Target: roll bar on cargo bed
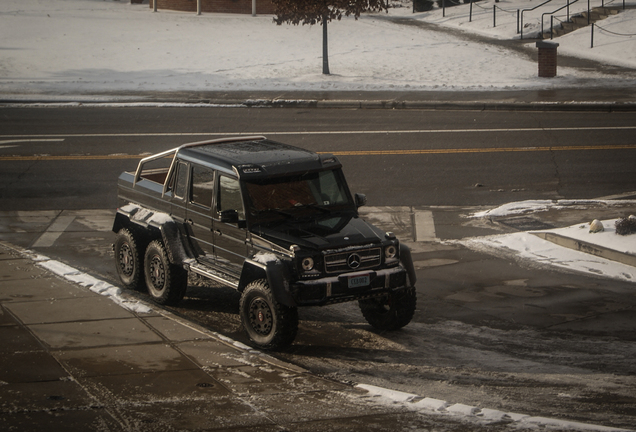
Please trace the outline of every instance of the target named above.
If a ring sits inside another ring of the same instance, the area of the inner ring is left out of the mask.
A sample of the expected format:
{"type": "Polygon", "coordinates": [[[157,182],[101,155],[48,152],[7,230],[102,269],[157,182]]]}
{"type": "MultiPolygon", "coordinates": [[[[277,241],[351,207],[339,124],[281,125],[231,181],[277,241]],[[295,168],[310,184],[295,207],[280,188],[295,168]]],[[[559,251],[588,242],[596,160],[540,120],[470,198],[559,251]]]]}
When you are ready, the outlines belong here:
{"type": "MultiPolygon", "coordinates": [[[[255,136],[235,137],[210,140],[187,143],[175,148],[158,153],[141,159],[136,170],[133,181],[133,187],[141,178],[141,174],[143,170],[143,166],[147,163],[156,160],[172,155],[172,161],[167,174],[166,180],[170,178],[170,175],[174,169],[177,154],[178,154],[181,149],[208,145],[212,145],[231,142],[254,141],[264,140],[267,137],[260,135],[255,136]]],[[[163,188],[162,195],[165,195],[166,191],[166,186],[168,182],[166,181],[163,188]]]]}

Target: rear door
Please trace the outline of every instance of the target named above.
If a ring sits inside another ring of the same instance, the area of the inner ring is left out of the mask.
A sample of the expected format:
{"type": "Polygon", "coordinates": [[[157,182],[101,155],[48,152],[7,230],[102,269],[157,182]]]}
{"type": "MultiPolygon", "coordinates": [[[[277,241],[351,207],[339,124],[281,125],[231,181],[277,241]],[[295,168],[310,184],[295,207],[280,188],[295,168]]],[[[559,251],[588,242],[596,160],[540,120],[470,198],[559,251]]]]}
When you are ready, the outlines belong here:
{"type": "Polygon", "coordinates": [[[188,193],[189,169],[189,164],[184,161],[178,161],[174,173],[169,181],[169,186],[167,192],[166,197],[170,202],[170,212],[173,219],[182,227],[185,222],[186,218],[186,200],[188,193]]]}
{"type": "Polygon", "coordinates": [[[190,191],[187,206],[186,225],[191,239],[191,243],[197,254],[198,261],[206,261],[210,263],[214,261],[214,246],[213,221],[212,212],[216,173],[213,169],[200,165],[191,163],[191,172],[190,191]]]}

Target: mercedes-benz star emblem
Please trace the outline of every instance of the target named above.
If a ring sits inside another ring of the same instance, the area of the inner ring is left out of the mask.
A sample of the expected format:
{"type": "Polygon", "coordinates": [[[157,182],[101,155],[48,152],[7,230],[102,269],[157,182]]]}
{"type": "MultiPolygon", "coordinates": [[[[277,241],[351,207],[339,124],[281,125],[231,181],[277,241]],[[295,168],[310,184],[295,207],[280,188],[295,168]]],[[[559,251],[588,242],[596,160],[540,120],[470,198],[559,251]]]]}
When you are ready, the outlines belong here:
{"type": "Polygon", "coordinates": [[[355,269],[359,267],[361,263],[361,259],[359,255],[356,253],[352,253],[348,258],[347,262],[349,267],[353,269],[355,269]]]}

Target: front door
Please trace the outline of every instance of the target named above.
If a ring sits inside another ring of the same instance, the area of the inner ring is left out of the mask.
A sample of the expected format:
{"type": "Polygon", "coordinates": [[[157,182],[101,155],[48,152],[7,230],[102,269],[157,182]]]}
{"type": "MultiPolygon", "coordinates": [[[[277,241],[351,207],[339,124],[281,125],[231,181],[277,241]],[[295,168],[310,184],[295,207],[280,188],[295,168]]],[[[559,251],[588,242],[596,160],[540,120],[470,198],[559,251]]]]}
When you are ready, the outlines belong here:
{"type": "Polygon", "coordinates": [[[216,198],[216,211],[214,223],[214,242],[217,264],[236,276],[240,275],[247,252],[247,230],[245,226],[245,213],[238,179],[224,174],[219,174],[218,187],[216,198]]]}

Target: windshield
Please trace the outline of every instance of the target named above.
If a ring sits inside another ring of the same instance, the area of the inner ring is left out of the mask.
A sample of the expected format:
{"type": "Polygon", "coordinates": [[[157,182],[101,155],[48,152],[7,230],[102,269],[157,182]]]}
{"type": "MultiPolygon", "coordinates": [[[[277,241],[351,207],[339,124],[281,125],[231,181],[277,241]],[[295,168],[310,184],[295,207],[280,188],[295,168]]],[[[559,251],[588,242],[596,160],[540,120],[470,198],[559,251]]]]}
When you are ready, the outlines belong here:
{"type": "Polygon", "coordinates": [[[250,214],[256,216],[261,222],[280,219],[303,218],[318,213],[331,213],[335,211],[356,210],[354,206],[340,170],[329,170],[288,177],[261,180],[254,182],[245,182],[246,190],[249,197],[250,214]]]}

